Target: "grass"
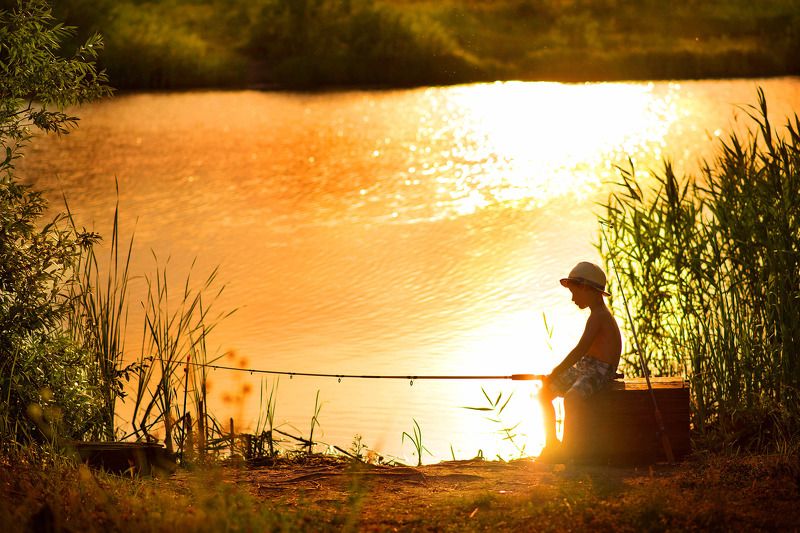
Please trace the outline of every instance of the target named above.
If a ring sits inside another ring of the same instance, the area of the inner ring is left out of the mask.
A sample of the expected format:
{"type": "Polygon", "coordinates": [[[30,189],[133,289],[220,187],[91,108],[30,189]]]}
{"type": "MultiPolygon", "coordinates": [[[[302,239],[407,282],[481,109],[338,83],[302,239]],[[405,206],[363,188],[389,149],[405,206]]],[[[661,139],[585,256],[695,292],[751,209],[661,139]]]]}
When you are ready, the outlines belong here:
{"type": "MultiPolygon", "coordinates": [[[[620,275],[610,277],[611,294],[624,294],[631,305],[638,339],[651,371],[661,374],[684,374],[691,382],[694,427],[704,446],[763,450],[795,441],[800,433],[800,368],[797,361],[800,337],[800,238],[800,120],[794,115],[781,135],[767,120],[767,104],[762,91],[758,92],[758,105],[747,108],[755,127],[746,140],[733,135],[720,145],[716,159],[705,163],[701,177],[677,177],[667,162],[654,190],[644,191],[639,187],[633,167],[622,171],[620,189],[607,201],[603,232],[605,237],[599,245],[610,269],[620,275]]],[[[630,372],[637,372],[633,352],[624,357],[630,372]]]]}
{"type": "Polygon", "coordinates": [[[192,531],[272,531],[305,529],[304,525],[318,521],[313,509],[298,513],[264,502],[255,502],[250,495],[223,481],[220,469],[210,468],[196,473],[184,483],[166,483],[160,480],[123,478],[75,465],[61,459],[45,459],[24,455],[12,458],[5,457],[0,464],[0,480],[3,496],[0,506],[0,524],[28,524],[32,530],[65,531],[148,531],[170,529],[177,527],[192,531]]]}
{"type": "MultiPolygon", "coordinates": [[[[508,442],[515,450],[515,458],[521,458],[526,456],[525,451],[526,447],[524,443],[520,446],[517,440],[518,434],[515,432],[522,421],[510,426],[502,418],[502,413],[508,405],[513,396],[513,392],[509,394],[504,398],[504,392],[500,391],[494,400],[493,400],[482,386],[481,391],[486,401],[486,405],[482,406],[466,406],[462,408],[477,411],[485,413],[485,418],[497,428],[497,433],[502,436],[502,440],[508,442]]],[[[504,460],[498,453],[497,459],[504,460]]]]}
{"type": "Polygon", "coordinates": [[[793,514],[787,503],[785,516],[758,515],[752,511],[770,492],[775,496],[782,493],[781,484],[790,492],[797,489],[797,465],[793,459],[764,457],[717,457],[698,461],[672,472],[651,471],[643,474],[635,484],[628,484],[619,472],[598,470],[574,471],[565,470],[553,483],[540,482],[528,488],[510,493],[489,492],[465,497],[452,497],[436,503],[418,524],[427,530],[457,531],[462,530],[510,530],[534,528],[539,531],[590,530],[617,531],[680,531],[684,530],[725,531],[744,528],[746,524],[757,529],[786,528],[793,520],[793,514]]]}
{"type": "Polygon", "coordinates": [[[427,453],[432,456],[431,452],[423,445],[422,430],[417,420],[413,418],[413,428],[412,430],[413,434],[404,431],[401,436],[401,442],[405,443],[406,438],[412,443],[417,457],[417,466],[422,466],[422,460],[423,452],[427,453]]]}
{"type": "Polygon", "coordinates": [[[515,530],[560,531],[568,530],[649,531],[683,530],[726,531],[733,529],[789,530],[797,524],[796,500],[800,495],[800,466],[796,456],[707,456],[673,469],[661,468],[638,471],[596,467],[540,470],[530,462],[422,466],[412,477],[402,478],[409,468],[374,468],[307,457],[307,463],[280,464],[271,469],[205,468],[164,479],[128,478],[109,475],[61,460],[26,454],[0,458],[0,522],[39,530],[132,531],[178,529],[194,531],[289,531],[394,530],[438,531],[515,530]],[[469,482],[459,481],[467,470],[474,479],[469,482]],[[370,473],[389,473],[389,477],[370,477],[370,473]],[[293,477],[312,480],[286,483],[293,477]]]}

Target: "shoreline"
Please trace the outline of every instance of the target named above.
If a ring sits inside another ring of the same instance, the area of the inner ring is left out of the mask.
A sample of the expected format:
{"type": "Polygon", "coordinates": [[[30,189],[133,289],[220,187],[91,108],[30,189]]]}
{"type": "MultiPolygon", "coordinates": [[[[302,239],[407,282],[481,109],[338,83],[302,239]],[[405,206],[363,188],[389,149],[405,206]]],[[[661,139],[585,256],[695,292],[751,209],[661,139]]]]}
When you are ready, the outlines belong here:
{"type": "Polygon", "coordinates": [[[800,73],[765,76],[749,76],[737,77],[733,76],[688,78],[670,78],[616,79],[580,80],[572,81],[553,79],[536,79],[516,78],[489,80],[479,80],[446,84],[414,85],[339,85],[314,88],[300,88],[289,85],[267,84],[248,84],[232,86],[204,86],[166,89],[136,88],[115,89],[112,98],[141,94],[174,94],[216,92],[250,92],[273,93],[293,93],[309,95],[319,95],[358,92],[374,93],[477,85],[487,85],[513,83],[548,83],[566,85],[610,84],[682,83],[687,82],[753,80],[800,80],[800,73]]]}
{"type": "Polygon", "coordinates": [[[800,525],[800,465],[797,454],[742,456],[698,456],[674,466],[662,464],[640,467],[542,465],[531,459],[511,461],[451,461],[419,467],[379,467],[326,456],[309,456],[298,462],[281,463],[268,467],[196,466],[163,478],[128,478],[110,475],[81,466],[47,468],[42,471],[0,459],[0,516],[8,523],[35,525],[45,518],[55,529],[131,531],[179,526],[192,530],[211,530],[226,526],[245,530],[358,531],[414,531],[583,530],[633,531],[638,530],[790,530],[800,525]]]}

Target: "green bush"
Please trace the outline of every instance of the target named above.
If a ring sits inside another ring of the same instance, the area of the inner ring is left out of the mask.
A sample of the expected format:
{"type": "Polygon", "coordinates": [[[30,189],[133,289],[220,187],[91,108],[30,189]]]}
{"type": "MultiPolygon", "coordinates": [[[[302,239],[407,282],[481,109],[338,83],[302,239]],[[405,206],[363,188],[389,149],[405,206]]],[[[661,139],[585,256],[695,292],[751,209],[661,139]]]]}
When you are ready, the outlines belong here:
{"type": "Polygon", "coordinates": [[[48,205],[41,193],[20,182],[14,172],[14,164],[35,130],[66,134],[77,122],[77,118],[63,112],[65,106],[91,100],[109,93],[104,73],[96,71],[94,61],[103,41],[93,36],[68,59],[57,55],[60,43],[72,33],[69,29],[55,23],[46,2],[39,0],[21,0],[15,10],[0,12],[0,61],[4,74],[0,79],[0,146],[4,157],[0,158],[0,399],[0,439],[6,444],[51,440],[59,436],[74,438],[103,431],[100,413],[102,407],[91,354],[70,339],[64,324],[71,307],[72,268],[83,252],[95,242],[97,235],[75,230],[62,213],[47,223],[43,219],[48,205]]]}

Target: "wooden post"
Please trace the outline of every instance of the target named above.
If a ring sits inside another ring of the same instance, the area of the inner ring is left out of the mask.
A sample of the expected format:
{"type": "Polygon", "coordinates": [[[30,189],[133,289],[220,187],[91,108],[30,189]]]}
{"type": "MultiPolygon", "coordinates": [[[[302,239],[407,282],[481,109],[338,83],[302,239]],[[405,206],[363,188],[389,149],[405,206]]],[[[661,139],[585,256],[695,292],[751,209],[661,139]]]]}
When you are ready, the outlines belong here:
{"type": "Polygon", "coordinates": [[[201,401],[199,402],[198,423],[198,447],[199,455],[202,459],[205,457],[206,445],[205,418],[204,403],[205,402],[201,401]]]}
{"type": "Polygon", "coordinates": [[[234,420],[231,416],[230,421],[230,450],[231,458],[234,456],[235,452],[235,439],[234,424],[234,420]]]}
{"type": "Polygon", "coordinates": [[[186,419],[185,426],[187,430],[186,436],[184,444],[184,450],[182,458],[183,462],[192,462],[194,459],[194,441],[193,426],[191,414],[188,411],[185,415],[186,419]]]}
{"type": "Polygon", "coordinates": [[[172,436],[171,410],[164,413],[164,418],[165,436],[164,443],[165,441],[165,446],[168,452],[173,453],[174,449],[173,445],[172,436]]]}

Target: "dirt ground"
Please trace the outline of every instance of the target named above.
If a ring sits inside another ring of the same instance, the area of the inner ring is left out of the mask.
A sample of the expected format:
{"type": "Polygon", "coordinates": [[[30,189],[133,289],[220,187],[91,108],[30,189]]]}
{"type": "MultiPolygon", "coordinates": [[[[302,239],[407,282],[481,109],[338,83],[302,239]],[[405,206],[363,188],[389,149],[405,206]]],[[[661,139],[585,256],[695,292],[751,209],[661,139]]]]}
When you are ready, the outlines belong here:
{"type": "MultiPolygon", "coordinates": [[[[673,466],[663,464],[640,467],[610,467],[567,464],[542,464],[530,459],[507,462],[481,461],[457,461],[419,467],[366,465],[338,458],[321,456],[271,466],[224,469],[223,479],[250,493],[259,505],[296,510],[310,529],[346,529],[362,531],[520,530],[525,531],[609,530],[620,531],[715,530],[800,531],[800,467],[796,456],[716,457],[692,460],[673,466]]],[[[183,472],[173,477],[175,483],[186,483],[197,474],[183,472]]]]}

